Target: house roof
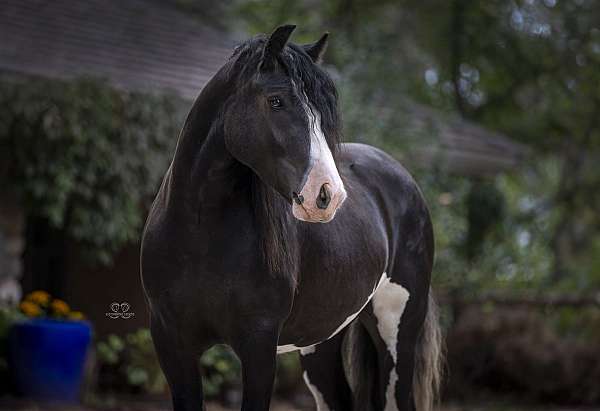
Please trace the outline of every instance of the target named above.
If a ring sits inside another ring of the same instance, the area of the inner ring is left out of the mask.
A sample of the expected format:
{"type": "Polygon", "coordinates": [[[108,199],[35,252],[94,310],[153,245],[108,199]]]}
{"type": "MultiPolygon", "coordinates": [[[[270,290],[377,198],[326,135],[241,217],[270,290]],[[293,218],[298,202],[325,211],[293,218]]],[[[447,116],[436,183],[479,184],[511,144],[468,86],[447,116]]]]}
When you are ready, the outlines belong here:
{"type": "Polygon", "coordinates": [[[518,166],[531,153],[528,147],[513,140],[503,134],[483,127],[454,115],[446,114],[407,99],[403,107],[403,117],[406,121],[404,132],[422,136],[428,136],[429,140],[415,146],[414,154],[416,162],[428,168],[437,168],[461,175],[477,176],[494,175],[501,172],[511,170],[518,166]]]}
{"type": "MultiPolygon", "coordinates": [[[[147,0],[3,0],[0,14],[0,71],[56,78],[70,78],[83,75],[107,78],[114,86],[128,90],[159,92],[169,90],[187,99],[193,99],[231,54],[234,43],[228,35],[211,28],[179,11],[169,3],[147,0]]],[[[407,100],[404,111],[407,119],[405,132],[430,133],[436,141],[422,145],[416,152],[417,161],[427,166],[434,165],[458,174],[485,175],[511,169],[520,162],[526,152],[525,148],[504,136],[460,119],[450,118],[436,111],[407,100]]]]}
{"type": "Polygon", "coordinates": [[[0,70],[56,78],[65,78],[87,75],[108,78],[111,83],[120,88],[151,91],[170,90],[186,98],[194,98],[202,87],[223,64],[232,53],[233,43],[229,37],[187,16],[168,4],[144,0],[3,0],[0,14],[0,70]]]}

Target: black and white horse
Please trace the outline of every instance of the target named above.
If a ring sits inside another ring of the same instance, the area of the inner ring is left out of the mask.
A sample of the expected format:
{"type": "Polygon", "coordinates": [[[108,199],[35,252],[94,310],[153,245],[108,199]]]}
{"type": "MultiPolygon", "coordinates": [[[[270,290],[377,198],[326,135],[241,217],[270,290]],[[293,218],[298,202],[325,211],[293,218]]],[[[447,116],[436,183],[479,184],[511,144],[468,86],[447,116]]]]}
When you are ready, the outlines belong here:
{"type": "Polygon", "coordinates": [[[327,45],[327,34],[314,44],[301,46],[287,42],[295,26],[281,26],[270,36],[258,36],[241,45],[203,90],[192,107],[179,138],[175,154],[147,219],[141,252],[142,279],[151,315],[151,331],[160,362],[169,383],[175,411],[203,410],[203,393],[197,357],[214,343],[230,344],[243,364],[243,411],[268,411],[275,375],[277,354],[299,349],[305,380],[320,410],[429,410],[439,377],[439,329],[429,289],[434,249],[432,227],[426,204],[414,180],[400,164],[377,148],[359,144],[341,144],[335,85],[318,64],[327,45]]]}

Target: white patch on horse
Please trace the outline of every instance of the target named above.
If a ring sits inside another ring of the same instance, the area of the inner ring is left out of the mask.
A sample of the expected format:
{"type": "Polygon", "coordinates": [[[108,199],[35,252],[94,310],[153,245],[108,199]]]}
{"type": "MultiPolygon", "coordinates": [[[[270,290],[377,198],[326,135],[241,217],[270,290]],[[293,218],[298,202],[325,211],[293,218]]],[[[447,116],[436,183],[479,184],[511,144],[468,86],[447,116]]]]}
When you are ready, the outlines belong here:
{"type": "Polygon", "coordinates": [[[277,351],[276,349],[277,354],[282,354],[290,352],[298,351],[299,350],[301,355],[307,355],[312,353],[316,350],[315,349],[316,344],[302,347],[298,346],[294,344],[285,344],[287,345],[277,346],[277,351]]]}
{"type": "Polygon", "coordinates": [[[305,347],[304,347],[300,349],[300,355],[303,356],[309,355],[314,353],[316,350],[316,345],[317,344],[305,347]]]}
{"type": "Polygon", "coordinates": [[[359,310],[347,317],[345,321],[326,339],[330,339],[343,329],[355,319],[366,306],[375,294],[381,284],[385,281],[386,277],[385,271],[380,278],[380,279],[373,289],[372,293],[368,296],[366,300],[359,310]]]}
{"type": "MultiPolygon", "coordinates": [[[[378,282],[374,287],[372,293],[368,296],[366,300],[359,310],[346,318],[336,329],[332,334],[322,341],[330,340],[333,337],[343,329],[355,319],[371,300],[381,285],[388,280],[385,271],[381,276],[378,282]]],[[[280,346],[277,346],[277,354],[281,354],[295,351],[300,350],[301,355],[307,355],[315,352],[316,346],[321,342],[308,346],[300,347],[293,344],[289,344],[280,346]]]]}
{"type": "Polygon", "coordinates": [[[398,378],[396,372],[398,330],[404,310],[411,294],[405,288],[398,284],[392,282],[387,276],[378,289],[373,298],[373,309],[377,322],[378,331],[382,339],[385,343],[394,363],[394,366],[391,371],[386,392],[386,404],[385,411],[393,411],[398,409],[395,399],[395,386],[398,378]]]}
{"type": "Polygon", "coordinates": [[[395,397],[395,388],[398,378],[397,374],[393,368],[389,378],[387,389],[386,387],[386,403],[384,411],[398,411],[398,408],[395,397]]]}
{"type": "Polygon", "coordinates": [[[277,354],[281,354],[295,351],[299,350],[304,347],[301,347],[297,346],[293,344],[285,344],[287,345],[277,346],[277,354]]]}
{"type": "Polygon", "coordinates": [[[308,375],[305,370],[303,373],[303,378],[315,401],[317,409],[317,411],[335,411],[330,409],[326,403],[322,394],[315,385],[311,384],[308,375]]]}

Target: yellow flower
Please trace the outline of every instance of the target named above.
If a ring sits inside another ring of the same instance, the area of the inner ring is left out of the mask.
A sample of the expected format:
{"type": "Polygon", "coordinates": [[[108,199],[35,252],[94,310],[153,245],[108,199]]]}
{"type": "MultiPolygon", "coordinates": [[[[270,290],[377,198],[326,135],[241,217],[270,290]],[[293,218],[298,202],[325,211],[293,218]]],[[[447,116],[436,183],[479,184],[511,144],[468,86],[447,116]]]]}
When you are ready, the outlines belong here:
{"type": "Polygon", "coordinates": [[[47,292],[38,290],[39,291],[34,291],[27,295],[25,299],[33,302],[40,305],[45,306],[49,303],[51,296],[47,292]]]}
{"type": "Polygon", "coordinates": [[[76,320],[84,320],[85,318],[84,314],[82,312],[78,311],[72,311],[69,315],[69,319],[76,320]]]}
{"type": "Polygon", "coordinates": [[[41,314],[42,311],[38,305],[30,301],[22,301],[19,306],[22,312],[26,315],[30,317],[35,317],[41,314]]]}
{"type": "Polygon", "coordinates": [[[54,299],[51,304],[50,306],[52,310],[55,315],[61,315],[63,316],[68,314],[70,310],[70,308],[66,302],[62,300],[58,299],[54,299]]]}

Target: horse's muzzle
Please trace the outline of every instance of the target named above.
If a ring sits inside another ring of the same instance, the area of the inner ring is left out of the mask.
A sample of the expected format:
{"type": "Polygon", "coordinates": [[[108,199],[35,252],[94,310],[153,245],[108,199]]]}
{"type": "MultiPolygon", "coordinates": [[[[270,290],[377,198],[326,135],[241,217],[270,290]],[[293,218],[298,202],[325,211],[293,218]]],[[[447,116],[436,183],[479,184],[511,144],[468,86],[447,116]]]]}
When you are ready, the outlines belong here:
{"type": "Polygon", "coordinates": [[[297,219],[308,222],[320,222],[325,223],[330,221],[334,218],[337,211],[347,197],[347,194],[342,181],[336,169],[334,173],[327,173],[317,165],[311,169],[306,182],[300,193],[294,193],[294,201],[292,207],[293,214],[297,219]]]}

